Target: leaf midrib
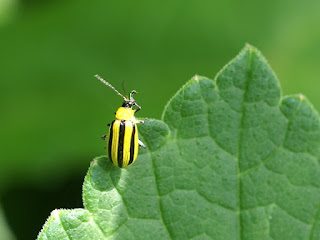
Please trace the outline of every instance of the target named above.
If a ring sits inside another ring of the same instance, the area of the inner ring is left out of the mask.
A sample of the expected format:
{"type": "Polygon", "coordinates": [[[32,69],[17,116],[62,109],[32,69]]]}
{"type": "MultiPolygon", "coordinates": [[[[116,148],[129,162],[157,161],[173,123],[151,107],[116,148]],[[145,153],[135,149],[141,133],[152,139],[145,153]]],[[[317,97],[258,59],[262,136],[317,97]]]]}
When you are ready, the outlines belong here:
{"type": "Polygon", "coordinates": [[[250,52],[249,50],[248,64],[247,62],[247,79],[245,82],[245,84],[243,96],[241,110],[241,114],[238,129],[238,148],[236,160],[237,162],[236,166],[237,176],[236,175],[237,181],[237,190],[238,202],[237,206],[238,224],[238,239],[240,240],[242,239],[242,235],[241,206],[242,202],[241,201],[241,170],[240,164],[241,150],[241,146],[243,135],[243,128],[245,116],[245,103],[249,88],[249,85],[252,79],[252,74],[251,70],[252,66],[252,48],[250,52]]]}

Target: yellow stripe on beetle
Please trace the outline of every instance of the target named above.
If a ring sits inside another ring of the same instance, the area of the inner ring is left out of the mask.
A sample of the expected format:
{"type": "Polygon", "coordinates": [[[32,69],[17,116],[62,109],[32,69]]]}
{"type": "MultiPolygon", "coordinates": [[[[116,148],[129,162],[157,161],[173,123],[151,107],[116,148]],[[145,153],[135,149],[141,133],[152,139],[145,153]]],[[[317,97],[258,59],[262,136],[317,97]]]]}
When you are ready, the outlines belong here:
{"type": "MultiPolygon", "coordinates": [[[[143,123],[143,120],[137,120],[133,115],[141,109],[141,108],[136,102],[133,98],[133,94],[138,93],[133,90],[130,94],[130,98],[125,97],[114,88],[111,84],[107,82],[98,75],[95,75],[96,78],[112,89],[120,96],[124,99],[124,101],[121,107],[119,107],[115,115],[115,119],[110,125],[108,136],[107,146],[108,152],[108,156],[110,160],[114,165],[118,167],[123,168],[127,167],[134,163],[138,155],[138,146],[146,147],[139,139],[138,136],[138,132],[137,123],[143,123]],[[133,105],[137,107],[137,109],[133,109],[133,105]]],[[[106,135],[102,137],[105,139],[106,135]]]]}
{"type": "Polygon", "coordinates": [[[133,152],[131,154],[131,146],[133,143],[133,150],[134,152],[134,144],[138,145],[137,141],[135,144],[134,140],[135,138],[133,134],[133,130],[136,126],[133,122],[129,121],[125,121],[124,142],[123,140],[123,161],[122,165],[125,166],[127,166],[131,164],[136,160],[133,158],[134,154],[133,152]]]}

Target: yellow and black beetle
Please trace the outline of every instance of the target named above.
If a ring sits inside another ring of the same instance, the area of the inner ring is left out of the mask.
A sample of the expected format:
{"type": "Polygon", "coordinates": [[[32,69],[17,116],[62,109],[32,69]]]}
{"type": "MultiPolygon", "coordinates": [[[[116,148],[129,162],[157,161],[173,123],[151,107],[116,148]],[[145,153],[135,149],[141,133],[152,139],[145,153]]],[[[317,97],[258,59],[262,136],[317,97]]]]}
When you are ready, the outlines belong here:
{"type": "Polygon", "coordinates": [[[107,149],[109,158],[114,165],[118,167],[123,168],[127,167],[134,163],[138,155],[138,147],[141,146],[146,148],[144,144],[139,140],[138,136],[138,132],[137,123],[143,123],[143,120],[139,120],[135,118],[134,114],[142,108],[136,103],[132,95],[138,93],[134,90],[132,90],[129,96],[129,98],[124,96],[118,91],[109,83],[102,78],[98,75],[95,75],[96,78],[109,87],[125,100],[124,101],[121,107],[119,107],[115,114],[115,119],[109,126],[109,134],[101,137],[104,139],[108,136],[107,145],[107,149]],[[133,105],[137,107],[137,109],[133,109],[133,105]]]}

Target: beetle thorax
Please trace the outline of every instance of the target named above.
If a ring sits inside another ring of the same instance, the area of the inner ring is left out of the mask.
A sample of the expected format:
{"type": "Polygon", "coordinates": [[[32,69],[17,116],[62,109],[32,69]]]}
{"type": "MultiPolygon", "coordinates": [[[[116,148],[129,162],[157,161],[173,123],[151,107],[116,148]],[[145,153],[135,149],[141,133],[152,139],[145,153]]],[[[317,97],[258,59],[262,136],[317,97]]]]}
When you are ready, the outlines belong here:
{"type": "Polygon", "coordinates": [[[117,110],[115,118],[118,120],[127,120],[134,121],[135,118],[134,117],[135,110],[134,110],[130,108],[125,107],[121,107],[117,110]]]}

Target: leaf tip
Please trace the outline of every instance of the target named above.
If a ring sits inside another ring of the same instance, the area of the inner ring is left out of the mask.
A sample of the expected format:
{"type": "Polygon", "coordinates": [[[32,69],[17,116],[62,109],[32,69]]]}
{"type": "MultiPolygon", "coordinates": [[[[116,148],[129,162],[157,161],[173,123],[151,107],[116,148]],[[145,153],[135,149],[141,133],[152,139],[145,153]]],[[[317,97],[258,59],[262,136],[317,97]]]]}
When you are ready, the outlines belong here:
{"type": "Polygon", "coordinates": [[[200,78],[199,75],[196,74],[192,79],[196,81],[199,81],[200,78]]]}
{"type": "Polygon", "coordinates": [[[94,157],[90,165],[90,167],[93,167],[99,165],[99,161],[104,158],[107,158],[107,156],[101,155],[103,156],[94,157]]]}
{"type": "Polygon", "coordinates": [[[251,51],[257,50],[255,47],[248,43],[245,44],[245,49],[247,49],[251,51]]]}
{"type": "Polygon", "coordinates": [[[98,159],[96,158],[94,158],[91,164],[92,167],[98,165],[98,159]]]}
{"type": "Polygon", "coordinates": [[[55,218],[59,218],[59,212],[61,212],[57,209],[56,209],[51,212],[51,216],[53,216],[55,218]]]}
{"type": "Polygon", "coordinates": [[[256,54],[261,55],[261,53],[257,48],[253,46],[248,43],[246,43],[244,48],[243,49],[244,51],[248,51],[248,52],[256,54]]]}
{"type": "Polygon", "coordinates": [[[52,211],[51,212],[45,223],[42,227],[42,228],[38,234],[37,239],[37,240],[42,239],[43,235],[45,235],[48,228],[49,228],[50,222],[54,220],[55,219],[59,218],[59,211],[60,210],[56,209],[52,211]]]}
{"type": "Polygon", "coordinates": [[[298,94],[299,99],[302,101],[306,100],[306,97],[302,94],[298,94]]]}

